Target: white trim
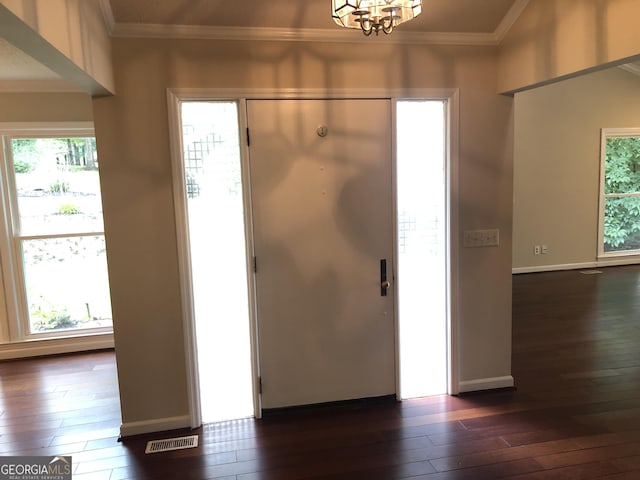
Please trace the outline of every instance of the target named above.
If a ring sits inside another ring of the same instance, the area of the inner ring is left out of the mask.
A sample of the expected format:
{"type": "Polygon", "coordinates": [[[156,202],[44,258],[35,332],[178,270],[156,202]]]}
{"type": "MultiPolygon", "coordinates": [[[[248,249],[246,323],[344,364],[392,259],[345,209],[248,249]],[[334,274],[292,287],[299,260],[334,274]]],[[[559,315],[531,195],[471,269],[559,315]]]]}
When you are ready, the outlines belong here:
{"type": "Polygon", "coordinates": [[[22,339],[23,342],[35,341],[53,339],[66,339],[81,338],[96,335],[100,335],[104,334],[113,335],[113,330],[112,325],[100,327],[80,328],[75,328],[68,330],[57,331],[57,330],[30,333],[28,323],[25,327],[25,333],[22,339]]]}
{"type": "Polygon", "coordinates": [[[460,250],[459,205],[460,198],[459,191],[459,116],[459,90],[455,89],[448,100],[447,121],[447,138],[446,145],[449,150],[447,154],[448,158],[447,184],[449,189],[448,208],[447,216],[449,223],[446,229],[448,235],[447,244],[449,250],[447,270],[450,276],[448,280],[448,293],[449,297],[447,303],[450,309],[449,314],[448,345],[450,349],[448,356],[449,395],[455,395],[459,393],[459,373],[460,357],[458,345],[459,333],[459,314],[460,310],[459,281],[459,254],[460,250]]]}
{"type": "Polygon", "coordinates": [[[78,122],[0,122],[0,134],[10,136],[31,135],[35,133],[41,134],[45,137],[55,137],[58,133],[66,135],[69,131],[76,132],[83,131],[77,136],[91,136],[95,135],[93,122],[82,121],[78,122]]]}
{"type": "Polygon", "coordinates": [[[459,393],[463,393],[470,392],[488,390],[503,388],[509,388],[515,386],[514,379],[510,374],[509,376],[486,378],[459,382],[459,393]]]}
{"type": "Polygon", "coordinates": [[[516,267],[512,268],[512,274],[516,274],[537,273],[541,272],[584,269],[594,268],[598,266],[596,262],[584,262],[580,263],[566,264],[546,265],[540,266],[516,267]]]}
{"type": "Polygon", "coordinates": [[[12,161],[11,150],[4,142],[9,142],[15,138],[33,137],[42,138],[54,138],[62,136],[85,137],[94,137],[93,122],[17,122],[15,123],[0,123],[0,144],[3,148],[0,152],[0,161],[2,173],[0,184],[0,196],[5,206],[0,214],[0,221],[3,237],[0,241],[0,256],[4,259],[2,263],[3,313],[0,326],[1,340],[9,343],[0,344],[0,359],[36,356],[114,347],[112,327],[105,327],[34,333],[30,333],[24,275],[24,271],[21,261],[20,244],[24,241],[55,238],[72,238],[84,236],[104,236],[104,232],[76,232],[60,234],[38,234],[20,235],[18,210],[12,207],[17,205],[15,179],[12,170],[12,161]]]}
{"type": "Polygon", "coordinates": [[[398,401],[403,399],[402,395],[401,380],[402,365],[401,356],[400,325],[399,288],[397,267],[399,264],[398,227],[399,223],[398,208],[398,190],[397,188],[398,168],[397,113],[397,106],[399,99],[395,99],[390,102],[391,114],[391,175],[392,215],[393,219],[392,226],[392,252],[393,258],[391,276],[392,279],[391,286],[393,293],[394,344],[395,354],[394,358],[395,362],[395,396],[398,401]]]}
{"type": "Polygon", "coordinates": [[[103,334],[50,339],[35,340],[20,342],[0,344],[0,360],[23,358],[70,353],[93,350],[106,349],[114,349],[113,333],[103,334]]]}
{"type": "Polygon", "coordinates": [[[78,232],[58,234],[40,234],[26,235],[16,234],[15,237],[20,240],[40,240],[66,238],[88,237],[97,236],[104,236],[104,231],[95,231],[91,232],[78,232]]]}
{"type": "Polygon", "coordinates": [[[168,89],[167,94],[171,151],[175,216],[182,304],[186,362],[187,366],[188,398],[191,428],[198,428],[202,423],[202,410],[201,406],[196,324],[191,267],[188,214],[185,188],[183,148],[182,142],[180,102],[198,100],[232,100],[238,104],[239,131],[243,192],[246,253],[250,331],[254,415],[257,419],[261,417],[261,399],[258,393],[258,383],[259,373],[257,339],[257,318],[255,312],[255,278],[251,266],[254,253],[250,191],[249,158],[246,136],[246,108],[242,95],[232,96],[227,95],[222,99],[209,91],[168,89]]]}
{"type": "Polygon", "coordinates": [[[120,427],[120,437],[122,438],[149,433],[182,429],[189,428],[190,422],[190,415],[184,415],[180,416],[168,417],[156,419],[122,423],[120,427]]]}
{"type": "Polygon", "coordinates": [[[195,319],[190,250],[189,229],[185,187],[183,150],[181,130],[181,122],[180,99],[169,89],[167,92],[169,132],[171,150],[174,206],[175,215],[180,288],[183,317],[184,340],[186,356],[188,397],[190,416],[189,415],[191,429],[199,427],[202,423],[199,382],[197,340],[195,328],[195,319]]]}
{"type": "Polygon", "coordinates": [[[292,99],[296,100],[309,99],[408,99],[415,98],[419,99],[426,98],[447,100],[458,96],[458,88],[416,88],[398,89],[394,88],[388,89],[383,88],[373,89],[307,89],[285,88],[281,89],[263,88],[254,89],[220,88],[211,89],[201,88],[172,88],[168,90],[182,101],[207,100],[214,98],[218,100],[233,100],[244,99],[248,100],[265,99],[292,99]]]}
{"type": "MultiPolygon", "coordinates": [[[[447,215],[449,223],[447,244],[449,249],[447,269],[449,273],[449,328],[448,334],[449,352],[447,365],[449,382],[448,393],[455,396],[459,391],[458,381],[459,375],[458,325],[459,306],[458,277],[459,207],[458,202],[459,180],[459,90],[453,88],[419,89],[231,89],[171,88],[167,90],[169,114],[174,193],[174,205],[176,217],[180,268],[180,278],[183,303],[183,320],[185,328],[185,345],[187,369],[189,416],[190,425],[195,428],[201,424],[201,416],[197,369],[197,344],[195,336],[192,291],[190,270],[186,268],[190,263],[184,232],[188,232],[182,163],[177,160],[182,158],[182,149],[179,131],[179,101],[221,101],[228,100],[239,101],[242,107],[247,100],[266,99],[426,99],[447,101],[447,141],[449,198],[447,215]]],[[[249,297],[252,326],[251,335],[255,385],[259,376],[254,274],[250,271],[249,297]]],[[[247,125],[246,110],[240,109],[243,168],[243,181],[249,181],[248,149],[244,129],[247,125]]],[[[253,252],[253,235],[251,230],[250,183],[245,183],[245,204],[247,247],[248,255],[253,252]]],[[[261,414],[260,394],[254,394],[256,410],[254,415],[259,418],[261,414]]]]}
{"type": "Polygon", "coordinates": [[[530,0],[516,0],[494,32],[495,40],[499,45],[512,27],[529,4],[530,0]]]}
{"type": "MultiPolygon", "coordinates": [[[[640,193],[636,192],[632,192],[634,193],[613,193],[607,194],[605,195],[609,198],[624,198],[635,197],[640,195],[640,193]]],[[[621,253],[619,252],[611,252],[614,253],[621,253]]]]}
{"type": "Polygon", "coordinates": [[[584,269],[595,268],[601,268],[613,266],[635,265],[640,264],[640,256],[627,256],[623,257],[611,258],[590,262],[583,262],[567,264],[559,264],[536,266],[516,267],[512,268],[512,274],[516,274],[533,273],[555,271],[584,269]]]}
{"type": "MultiPolygon", "coordinates": [[[[16,265],[11,238],[13,230],[13,221],[11,213],[7,208],[0,208],[0,256],[2,260],[0,264],[2,275],[2,290],[3,302],[0,306],[2,310],[2,317],[0,327],[1,337],[3,341],[21,340],[20,321],[10,321],[9,318],[20,319],[17,289],[13,284],[7,284],[16,278],[16,265]]],[[[5,145],[5,136],[0,134],[0,197],[4,206],[11,205],[9,180],[11,176],[7,164],[6,154],[8,150],[5,145]]]]}
{"type": "Polygon", "coordinates": [[[597,243],[597,256],[599,257],[604,254],[604,229],[605,198],[606,156],[606,143],[607,133],[605,128],[601,129],[600,148],[600,159],[598,201],[598,220],[597,243]]]}
{"type": "Polygon", "coordinates": [[[116,24],[112,9],[110,0],[99,0],[99,4],[108,34],[112,35],[116,24]]]}
{"type": "Polygon", "coordinates": [[[605,261],[611,259],[630,258],[636,257],[640,254],[640,250],[636,249],[631,250],[627,250],[615,251],[607,252],[603,253],[597,257],[598,261],[605,261]]]}
{"type": "Polygon", "coordinates": [[[607,195],[605,186],[606,174],[606,143],[608,138],[617,137],[636,137],[640,136],[640,128],[601,128],[600,156],[600,172],[599,195],[598,229],[597,236],[598,241],[597,248],[597,256],[599,260],[602,259],[633,255],[623,251],[605,252],[604,247],[605,204],[607,197],[637,196],[640,194],[622,195],[607,195]]]}
{"type": "MultiPolygon", "coordinates": [[[[457,89],[449,92],[448,97],[412,97],[416,98],[443,102],[445,110],[444,116],[445,128],[445,182],[446,186],[445,213],[445,241],[446,309],[446,328],[447,356],[446,365],[447,389],[446,393],[450,395],[458,395],[459,361],[458,344],[456,340],[458,336],[458,314],[459,310],[458,273],[459,226],[458,222],[459,156],[458,158],[459,142],[459,104],[458,97],[459,93],[457,89]]],[[[398,239],[397,227],[398,223],[397,212],[397,170],[396,111],[397,101],[404,99],[394,97],[392,102],[393,112],[393,174],[394,224],[394,242],[398,239]]],[[[401,400],[400,375],[400,356],[398,295],[396,294],[394,303],[396,323],[396,397],[401,400]]],[[[399,254],[398,246],[394,244],[394,266],[398,259],[399,254]]],[[[394,269],[394,279],[396,274],[394,269]]]]}
{"type": "Polygon", "coordinates": [[[601,129],[603,136],[610,137],[621,137],[636,136],[640,136],[640,127],[634,127],[632,128],[603,128],[601,129]]]}
{"type": "Polygon", "coordinates": [[[333,29],[298,28],[252,27],[236,27],[222,26],[155,24],[133,23],[114,23],[111,33],[112,37],[139,38],[203,39],[210,40],[263,41],[317,42],[340,43],[370,43],[375,40],[389,44],[451,45],[470,46],[496,46],[500,43],[496,32],[429,32],[395,31],[394,34],[376,39],[362,35],[361,32],[337,27],[333,29]]]}
{"type": "Polygon", "coordinates": [[[254,418],[262,418],[262,396],[260,392],[260,376],[257,305],[256,286],[256,272],[251,268],[255,254],[253,223],[253,207],[250,169],[251,169],[249,148],[247,135],[248,123],[247,106],[246,99],[240,97],[238,101],[239,115],[241,168],[243,200],[245,235],[245,245],[247,273],[248,312],[249,310],[251,361],[253,386],[254,418]]]}

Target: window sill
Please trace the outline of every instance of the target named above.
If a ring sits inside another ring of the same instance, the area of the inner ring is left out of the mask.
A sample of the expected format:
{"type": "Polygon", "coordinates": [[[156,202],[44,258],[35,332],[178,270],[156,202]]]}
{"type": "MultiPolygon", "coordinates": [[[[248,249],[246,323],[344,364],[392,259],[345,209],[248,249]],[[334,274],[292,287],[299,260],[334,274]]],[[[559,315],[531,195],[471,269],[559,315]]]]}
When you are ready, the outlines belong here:
{"type": "Polygon", "coordinates": [[[17,342],[0,344],[0,360],[4,360],[33,357],[77,352],[93,350],[108,349],[114,348],[113,332],[63,338],[47,338],[28,340],[17,342]]]}

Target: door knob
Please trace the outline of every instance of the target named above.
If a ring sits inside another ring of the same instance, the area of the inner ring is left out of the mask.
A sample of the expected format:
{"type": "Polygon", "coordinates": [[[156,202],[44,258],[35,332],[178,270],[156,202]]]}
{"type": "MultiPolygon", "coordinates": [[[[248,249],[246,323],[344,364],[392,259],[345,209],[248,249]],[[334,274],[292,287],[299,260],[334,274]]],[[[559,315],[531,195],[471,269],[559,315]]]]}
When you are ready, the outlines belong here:
{"type": "Polygon", "coordinates": [[[389,281],[387,280],[388,281],[383,281],[381,284],[381,288],[386,289],[390,288],[391,285],[389,281]]]}

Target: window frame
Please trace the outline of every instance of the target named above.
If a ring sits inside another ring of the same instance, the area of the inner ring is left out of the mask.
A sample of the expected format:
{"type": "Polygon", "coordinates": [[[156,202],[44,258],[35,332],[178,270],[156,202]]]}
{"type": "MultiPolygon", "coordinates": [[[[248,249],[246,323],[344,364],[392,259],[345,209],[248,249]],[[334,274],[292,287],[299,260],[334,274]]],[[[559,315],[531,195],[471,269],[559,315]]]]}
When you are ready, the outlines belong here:
{"type": "Polygon", "coordinates": [[[100,236],[104,238],[104,228],[100,231],[93,231],[65,233],[22,234],[20,228],[20,217],[11,143],[13,139],[30,138],[79,138],[96,137],[92,122],[69,122],[71,123],[21,124],[0,124],[0,197],[4,205],[0,210],[0,251],[2,279],[1,292],[6,308],[0,314],[0,345],[43,340],[70,339],[77,344],[82,343],[82,339],[95,341],[95,335],[108,336],[107,344],[113,344],[113,326],[57,330],[46,332],[31,332],[22,250],[23,241],[64,238],[100,236]]]}
{"type": "Polygon", "coordinates": [[[606,198],[640,197],[640,192],[612,194],[607,194],[605,182],[606,174],[606,150],[608,138],[623,137],[640,137],[640,128],[601,128],[601,134],[600,157],[600,176],[599,199],[598,234],[598,244],[597,259],[610,259],[618,257],[636,256],[640,255],[640,249],[613,251],[606,252],[604,245],[605,207],[606,198]]]}

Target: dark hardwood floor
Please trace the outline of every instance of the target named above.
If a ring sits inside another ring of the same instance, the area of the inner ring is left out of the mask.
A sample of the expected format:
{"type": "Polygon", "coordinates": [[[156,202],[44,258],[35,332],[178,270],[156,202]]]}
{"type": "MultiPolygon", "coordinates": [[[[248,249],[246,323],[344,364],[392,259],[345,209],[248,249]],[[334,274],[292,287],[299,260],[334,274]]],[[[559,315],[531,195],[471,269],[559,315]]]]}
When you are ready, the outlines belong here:
{"type": "Polygon", "coordinates": [[[105,352],[0,363],[1,398],[0,433],[0,455],[72,455],[76,479],[304,479],[498,479],[640,479],[640,266],[601,269],[602,274],[589,275],[574,271],[518,275],[513,278],[513,372],[518,388],[514,391],[499,391],[456,397],[441,396],[401,402],[374,402],[285,412],[260,420],[246,420],[208,425],[199,430],[199,448],[148,455],[143,454],[147,439],[171,436],[159,435],[118,442],[119,405],[113,352],[105,352]]]}

